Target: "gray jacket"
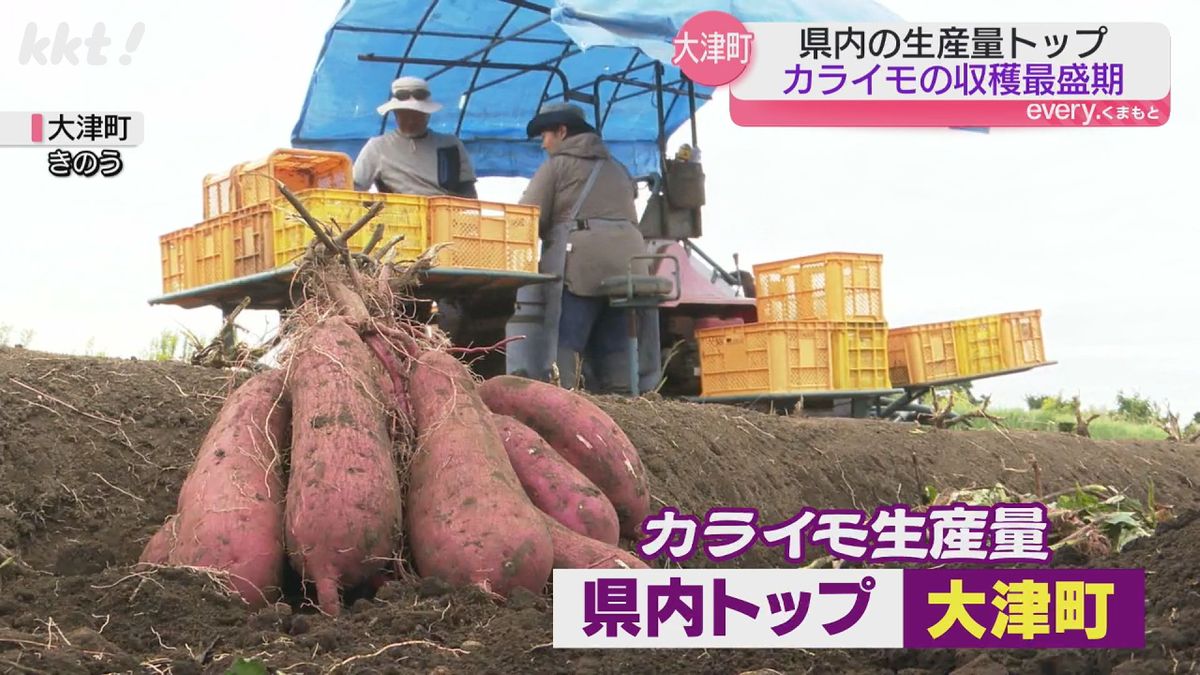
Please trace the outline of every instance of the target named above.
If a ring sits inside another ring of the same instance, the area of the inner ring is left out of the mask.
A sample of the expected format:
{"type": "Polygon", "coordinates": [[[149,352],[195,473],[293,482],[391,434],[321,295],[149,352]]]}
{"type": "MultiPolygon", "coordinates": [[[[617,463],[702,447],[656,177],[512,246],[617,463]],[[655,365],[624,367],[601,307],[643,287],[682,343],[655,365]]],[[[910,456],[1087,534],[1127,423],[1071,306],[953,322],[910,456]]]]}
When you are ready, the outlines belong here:
{"type": "MultiPolygon", "coordinates": [[[[534,175],[521,198],[521,204],[540,206],[539,234],[547,245],[554,245],[555,226],[567,221],[596,161],[605,161],[588,196],[579,209],[577,219],[600,219],[626,221],[624,226],[596,227],[571,233],[568,239],[570,246],[564,276],[565,286],[579,296],[599,296],[599,283],[603,278],[628,273],[630,256],[645,254],[644,240],[637,227],[636,186],[631,176],[621,163],[613,159],[598,135],[590,132],[568,137],[534,175]]],[[[543,270],[550,273],[560,273],[552,270],[543,270]]]]}

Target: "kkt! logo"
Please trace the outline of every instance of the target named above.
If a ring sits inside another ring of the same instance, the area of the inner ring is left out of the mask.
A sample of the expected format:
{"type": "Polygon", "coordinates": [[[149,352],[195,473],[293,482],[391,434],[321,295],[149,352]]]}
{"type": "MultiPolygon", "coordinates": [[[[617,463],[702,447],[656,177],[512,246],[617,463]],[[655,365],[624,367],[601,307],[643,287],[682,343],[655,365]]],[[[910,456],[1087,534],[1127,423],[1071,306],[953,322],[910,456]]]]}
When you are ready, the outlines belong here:
{"type": "MultiPolygon", "coordinates": [[[[91,65],[106,65],[108,61],[103,51],[113,42],[107,35],[105,23],[98,23],[94,25],[91,36],[85,39],[78,36],[72,37],[70,26],[66,23],[59,24],[53,38],[39,36],[38,24],[30,23],[26,26],[17,61],[23,66],[35,61],[39,65],[57,65],[65,61],[73,65],[80,65],[79,53],[80,47],[86,47],[86,64],[91,65]]],[[[119,58],[121,65],[129,65],[132,61],[132,54],[139,46],[145,33],[145,25],[139,21],[132,28],[125,42],[126,53],[119,58]]]]}

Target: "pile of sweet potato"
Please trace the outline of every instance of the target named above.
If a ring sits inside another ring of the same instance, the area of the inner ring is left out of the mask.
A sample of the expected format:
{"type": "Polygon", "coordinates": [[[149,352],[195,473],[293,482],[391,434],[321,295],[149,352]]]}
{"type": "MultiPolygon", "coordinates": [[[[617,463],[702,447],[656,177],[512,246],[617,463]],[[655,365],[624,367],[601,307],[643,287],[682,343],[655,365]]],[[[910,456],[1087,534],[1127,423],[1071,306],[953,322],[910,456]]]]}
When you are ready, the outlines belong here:
{"type": "Polygon", "coordinates": [[[614,421],[586,398],[550,384],[506,376],[478,383],[462,361],[446,351],[336,314],[318,321],[294,339],[283,367],[256,374],[231,393],[204,440],[179,495],[176,511],[146,545],[141,562],[215,569],[254,608],[281,599],[284,573],[289,564],[315,593],[318,606],[325,614],[338,615],[346,591],[377,585],[409,564],[420,576],[441,578],[452,585],[478,585],[503,596],[519,587],[542,593],[554,568],[647,567],[641,560],[618,546],[621,535],[634,539],[650,509],[647,477],[637,451],[614,421]]]}

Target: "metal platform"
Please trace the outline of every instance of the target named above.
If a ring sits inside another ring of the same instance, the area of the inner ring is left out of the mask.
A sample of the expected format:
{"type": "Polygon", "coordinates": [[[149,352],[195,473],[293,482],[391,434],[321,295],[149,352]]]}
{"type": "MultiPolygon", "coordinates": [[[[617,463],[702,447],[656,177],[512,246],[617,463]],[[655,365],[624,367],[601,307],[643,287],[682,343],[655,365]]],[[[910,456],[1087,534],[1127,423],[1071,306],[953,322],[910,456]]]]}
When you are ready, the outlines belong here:
{"type": "MultiPolygon", "coordinates": [[[[292,303],[292,281],[297,267],[289,265],[271,271],[159,296],[148,301],[152,305],[173,305],[189,309],[207,306],[225,307],[238,304],[244,297],[251,297],[248,309],[267,310],[287,309],[292,303]]],[[[418,298],[433,300],[450,297],[497,293],[515,294],[517,287],[554,280],[555,276],[537,273],[463,268],[434,267],[420,276],[420,284],[413,292],[418,298]]]]}
{"type": "Polygon", "coordinates": [[[688,402],[742,405],[768,404],[773,410],[784,411],[794,410],[797,404],[807,400],[833,404],[839,401],[849,402],[850,417],[872,417],[872,408],[877,412],[881,406],[881,399],[885,396],[902,393],[902,389],[882,389],[880,390],[840,390],[793,392],[774,394],[733,395],[711,396],[694,396],[684,397],[688,402]]]}
{"type": "Polygon", "coordinates": [[[839,402],[848,402],[850,416],[858,418],[867,417],[889,418],[897,412],[909,410],[914,402],[935,388],[967,383],[972,381],[1021,373],[1041,367],[1056,365],[1056,360],[1023,367],[975,375],[964,376],[931,382],[905,385],[889,389],[857,391],[843,390],[744,395],[702,396],[683,397],[690,402],[741,405],[769,405],[772,409],[785,412],[793,410],[797,404],[806,401],[813,401],[831,404],[839,402]],[[891,395],[900,395],[894,400],[886,400],[891,395]]]}
{"type": "Polygon", "coordinates": [[[969,375],[922,383],[907,384],[902,386],[903,395],[888,404],[881,412],[881,417],[888,417],[897,412],[908,409],[914,402],[936,388],[953,386],[979,380],[1027,372],[1036,368],[1055,365],[1057,361],[1048,361],[1043,363],[1035,364],[1019,368],[1010,369],[974,375],[969,375]]]}

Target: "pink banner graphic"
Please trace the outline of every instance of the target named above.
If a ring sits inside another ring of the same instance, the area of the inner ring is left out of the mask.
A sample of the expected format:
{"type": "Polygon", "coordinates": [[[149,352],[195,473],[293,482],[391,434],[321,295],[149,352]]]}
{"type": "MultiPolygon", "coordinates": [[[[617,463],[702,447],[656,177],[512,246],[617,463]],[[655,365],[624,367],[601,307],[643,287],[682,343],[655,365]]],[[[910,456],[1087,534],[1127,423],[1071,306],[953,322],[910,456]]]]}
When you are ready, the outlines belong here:
{"type": "Polygon", "coordinates": [[[747,126],[908,127],[978,126],[983,127],[1032,126],[1127,126],[1134,127],[1161,126],[1168,121],[1170,114],[1170,94],[1158,101],[1053,99],[1042,101],[1018,100],[873,100],[741,100],[730,93],[730,115],[736,125],[747,126]]]}
{"type": "Polygon", "coordinates": [[[39,113],[35,113],[31,115],[31,142],[36,143],[43,143],[43,115],[39,113]]]}
{"type": "MultiPolygon", "coordinates": [[[[754,50],[744,71],[729,83],[731,119],[740,126],[911,127],[1160,127],[1170,119],[1170,35],[1165,25],[1150,22],[944,24],[804,22],[747,22],[754,50]]],[[[729,45],[729,29],[698,26],[700,45],[729,45]]],[[[705,49],[697,64],[687,64],[687,52],[676,53],[685,71],[713,67],[714,49],[705,49]]]]}

